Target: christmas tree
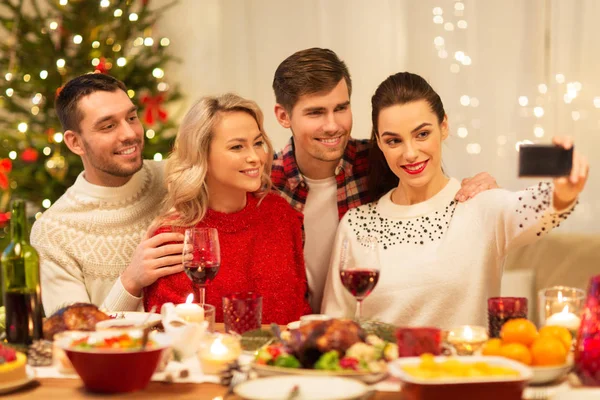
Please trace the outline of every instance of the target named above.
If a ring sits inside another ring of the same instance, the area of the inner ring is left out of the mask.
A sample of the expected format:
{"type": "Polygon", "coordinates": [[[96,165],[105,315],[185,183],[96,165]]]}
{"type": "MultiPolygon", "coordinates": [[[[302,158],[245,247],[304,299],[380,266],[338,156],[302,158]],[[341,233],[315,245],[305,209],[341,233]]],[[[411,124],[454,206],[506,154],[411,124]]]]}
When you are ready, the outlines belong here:
{"type": "Polygon", "coordinates": [[[157,36],[154,28],[159,16],[171,3],[157,9],[151,9],[147,0],[4,0],[0,4],[0,226],[8,217],[8,202],[12,196],[23,198],[35,204],[42,211],[50,206],[73,182],[82,169],[81,159],[69,151],[62,141],[62,129],[54,109],[54,102],[57,92],[71,78],[87,73],[107,73],[123,81],[129,89],[128,94],[140,110],[140,117],[146,128],[145,159],[159,159],[170,150],[175,131],[173,122],[168,116],[164,106],[180,97],[177,87],[169,85],[165,79],[164,66],[174,59],[167,53],[169,38],[157,36]]]}

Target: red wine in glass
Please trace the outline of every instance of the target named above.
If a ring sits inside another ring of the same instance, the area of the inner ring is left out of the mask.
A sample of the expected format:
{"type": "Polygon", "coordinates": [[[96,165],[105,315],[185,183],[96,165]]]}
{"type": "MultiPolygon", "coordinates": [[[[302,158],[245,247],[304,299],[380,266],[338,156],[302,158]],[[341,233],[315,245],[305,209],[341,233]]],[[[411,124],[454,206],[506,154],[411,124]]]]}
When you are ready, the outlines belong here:
{"type": "Polygon", "coordinates": [[[358,300],[362,300],[368,296],[374,288],[378,282],[380,273],[379,270],[361,269],[340,270],[340,276],[343,286],[358,300]]]}
{"type": "Polygon", "coordinates": [[[189,262],[184,265],[184,270],[187,276],[191,279],[194,284],[201,285],[205,285],[210,282],[214,280],[219,270],[220,264],[213,264],[189,262]]]}

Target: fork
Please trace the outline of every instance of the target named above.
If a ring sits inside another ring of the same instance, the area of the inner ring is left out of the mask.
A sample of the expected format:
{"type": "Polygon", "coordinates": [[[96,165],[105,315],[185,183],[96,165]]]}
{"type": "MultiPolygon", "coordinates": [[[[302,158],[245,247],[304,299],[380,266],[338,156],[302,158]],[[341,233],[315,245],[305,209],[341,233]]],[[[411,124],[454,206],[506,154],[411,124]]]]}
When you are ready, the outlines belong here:
{"type": "Polygon", "coordinates": [[[232,371],[232,378],[229,384],[228,388],[226,392],[223,396],[223,400],[224,400],[228,397],[234,395],[234,387],[248,379],[246,374],[242,372],[232,371]]]}

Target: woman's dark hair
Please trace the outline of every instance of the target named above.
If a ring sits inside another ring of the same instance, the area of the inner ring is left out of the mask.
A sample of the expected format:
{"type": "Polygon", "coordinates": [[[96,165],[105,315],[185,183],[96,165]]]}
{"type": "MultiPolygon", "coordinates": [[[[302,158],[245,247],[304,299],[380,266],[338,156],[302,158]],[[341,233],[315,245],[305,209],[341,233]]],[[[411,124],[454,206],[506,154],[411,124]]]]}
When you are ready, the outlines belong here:
{"type": "Polygon", "coordinates": [[[371,198],[376,200],[392,189],[398,186],[399,179],[390,169],[382,152],[377,145],[378,129],[378,120],[380,112],[384,109],[396,105],[400,105],[421,100],[425,100],[436,115],[439,123],[443,122],[445,114],[444,108],[440,97],[427,82],[423,77],[407,72],[401,72],[390,76],[379,85],[371,99],[372,109],[372,123],[371,146],[369,157],[369,163],[370,169],[368,181],[369,191],[371,198]]]}

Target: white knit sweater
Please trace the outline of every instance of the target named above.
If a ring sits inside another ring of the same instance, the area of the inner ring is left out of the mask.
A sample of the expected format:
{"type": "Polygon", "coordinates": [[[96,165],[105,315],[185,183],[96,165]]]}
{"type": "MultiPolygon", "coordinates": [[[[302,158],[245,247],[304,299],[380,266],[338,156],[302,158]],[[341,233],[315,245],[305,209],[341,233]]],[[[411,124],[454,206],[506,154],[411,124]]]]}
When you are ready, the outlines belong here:
{"type": "Polygon", "coordinates": [[[124,185],[118,188],[93,185],[86,181],[82,171],[74,184],[34,223],[31,233],[31,242],[40,254],[41,268],[42,302],[47,316],[63,305],[75,302],[91,302],[110,311],[122,311],[135,310],[139,307],[141,298],[133,296],[123,288],[119,276],[129,263],[136,247],[140,242],[148,227],[159,211],[160,204],[166,193],[163,180],[163,166],[155,161],[144,161],[144,166],[124,185]]]}
{"type": "Polygon", "coordinates": [[[574,205],[558,213],[552,206],[553,185],[544,183],[516,193],[498,189],[486,191],[463,204],[453,200],[461,185],[457,180],[451,179],[441,191],[429,200],[410,206],[395,205],[391,200],[391,191],[376,202],[350,210],[341,221],[336,238],[330,269],[324,295],[322,312],[334,316],[354,316],[356,302],[351,294],[342,286],[339,274],[340,247],[344,238],[350,238],[350,248],[356,245],[356,237],[371,232],[379,235],[378,250],[381,268],[379,281],[373,292],[363,301],[363,317],[375,319],[401,326],[435,326],[445,329],[460,325],[471,324],[487,326],[487,298],[499,295],[504,258],[509,250],[532,242],[548,232],[570,213],[574,205]]]}

